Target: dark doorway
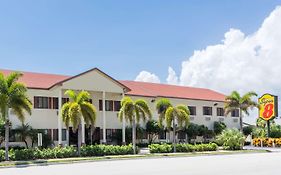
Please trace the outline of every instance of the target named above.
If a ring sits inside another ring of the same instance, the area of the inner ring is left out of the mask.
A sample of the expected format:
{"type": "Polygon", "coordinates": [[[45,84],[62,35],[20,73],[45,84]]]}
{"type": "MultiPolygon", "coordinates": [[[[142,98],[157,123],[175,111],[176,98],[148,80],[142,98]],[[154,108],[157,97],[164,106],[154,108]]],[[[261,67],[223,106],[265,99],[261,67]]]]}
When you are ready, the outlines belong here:
{"type": "MultiPolygon", "coordinates": [[[[100,129],[99,127],[93,128],[91,131],[91,127],[89,128],[85,127],[85,144],[87,145],[96,144],[100,144],[100,129]]],[[[77,146],[78,138],[78,131],[74,132],[72,129],[72,127],[70,127],[69,130],[69,145],[73,145],[77,146]]]]}
{"type": "Polygon", "coordinates": [[[91,126],[90,128],[85,128],[85,141],[87,145],[96,144],[100,144],[100,129],[99,127],[93,128],[91,130],[91,126]]]}
{"type": "Polygon", "coordinates": [[[73,127],[69,127],[69,145],[73,145],[77,146],[78,138],[78,131],[76,131],[74,132],[72,128],[73,127]]]}

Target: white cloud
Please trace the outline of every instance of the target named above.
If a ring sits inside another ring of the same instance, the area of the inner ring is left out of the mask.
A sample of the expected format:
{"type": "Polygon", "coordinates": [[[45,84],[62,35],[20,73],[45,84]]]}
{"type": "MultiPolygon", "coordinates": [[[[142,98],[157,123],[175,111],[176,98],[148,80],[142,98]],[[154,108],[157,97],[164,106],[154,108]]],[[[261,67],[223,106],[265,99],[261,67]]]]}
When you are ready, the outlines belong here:
{"type": "Polygon", "coordinates": [[[277,7],[263,22],[259,29],[255,32],[249,35],[246,35],[238,29],[231,29],[227,32],[225,34],[222,42],[215,45],[208,46],[204,49],[194,51],[193,55],[182,62],[182,67],[179,79],[176,75],[175,71],[171,68],[169,68],[169,74],[167,80],[168,83],[175,84],[178,82],[179,84],[197,87],[203,87],[215,90],[227,94],[234,90],[237,90],[242,93],[253,90],[261,95],[268,92],[277,95],[281,98],[281,7],[277,7]]]}
{"type": "Polygon", "coordinates": [[[136,77],[135,81],[149,82],[156,83],[160,83],[160,81],[159,77],[152,73],[145,71],[141,71],[137,77],[136,77]]]}
{"type": "Polygon", "coordinates": [[[225,35],[222,43],[215,45],[208,46],[203,50],[198,50],[187,60],[182,63],[182,69],[180,77],[180,84],[201,87],[205,87],[225,93],[229,93],[233,90],[237,90],[243,93],[250,90],[254,90],[261,94],[267,92],[281,95],[281,77],[280,79],[281,71],[281,7],[277,7],[264,21],[261,27],[253,34],[246,36],[244,33],[237,29],[230,29],[225,35]]]}
{"type": "Polygon", "coordinates": [[[175,71],[174,71],[172,67],[169,67],[168,70],[168,76],[166,80],[168,84],[170,84],[177,85],[179,82],[178,78],[175,71]]]}

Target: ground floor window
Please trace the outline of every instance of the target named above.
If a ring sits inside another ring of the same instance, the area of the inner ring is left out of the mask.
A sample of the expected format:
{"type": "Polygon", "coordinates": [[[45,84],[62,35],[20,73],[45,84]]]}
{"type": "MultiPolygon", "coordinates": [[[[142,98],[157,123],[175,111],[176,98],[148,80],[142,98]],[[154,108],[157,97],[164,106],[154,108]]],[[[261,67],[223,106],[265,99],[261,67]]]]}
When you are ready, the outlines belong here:
{"type": "Polygon", "coordinates": [[[161,131],[159,134],[159,139],[164,140],[166,139],[166,132],[165,131],[161,131]]]}
{"type": "MultiPolygon", "coordinates": [[[[58,141],[59,139],[58,129],[53,129],[53,141],[58,141]]],[[[62,129],[62,141],[66,141],[67,139],[67,134],[66,129],[62,129]]]]}
{"type": "Polygon", "coordinates": [[[186,139],[186,133],[183,131],[179,131],[178,134],[178,139],[186,139]]]}

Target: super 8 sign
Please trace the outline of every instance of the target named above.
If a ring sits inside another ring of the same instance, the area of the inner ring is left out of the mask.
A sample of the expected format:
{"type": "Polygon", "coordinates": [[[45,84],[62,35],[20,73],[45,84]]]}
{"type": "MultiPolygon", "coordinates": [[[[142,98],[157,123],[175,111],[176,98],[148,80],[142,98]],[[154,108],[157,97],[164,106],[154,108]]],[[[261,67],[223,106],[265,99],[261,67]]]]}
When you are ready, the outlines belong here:
{"type": "Polygon", "coordinates": [[[259,105],[259,117],[267,121],[274,118],[278,116],[278,100],[277,96],[276,96],[269,94],[264,94],[263,96],[258,99],[259,105]]]}

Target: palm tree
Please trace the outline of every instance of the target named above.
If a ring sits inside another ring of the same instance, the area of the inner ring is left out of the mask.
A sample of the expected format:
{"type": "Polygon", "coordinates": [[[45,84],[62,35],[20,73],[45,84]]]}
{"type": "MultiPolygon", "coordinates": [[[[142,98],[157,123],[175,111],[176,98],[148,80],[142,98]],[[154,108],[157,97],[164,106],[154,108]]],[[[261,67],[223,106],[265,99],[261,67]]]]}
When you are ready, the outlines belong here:
{"type": "Polygon", "coordinates": [[[258,105],[254,100],[253,102],[252,98],[257,96],[258,95],[254,92],[251,92],[253,91],[247,93],[242,96],[236,91],[233,91],[230,95],[225,98],[226,102],[225,103],[225,114],[227,115],[233,111],[238,109],[239,110],[240,126],[240,131],[244,130],[243,129],[243,113],[246,113],[244,114],[249,115],[249,108],[252,109],[255,107],[258,107],[258,105]]]}
{"type": "Polygon", "coordinates": [[[162,125],[162,123],[165,119],[166,123],[167,129],[170,130],[172,126],[173,130],[173,149],[175,153],[176,151],[176,123],[177,123],[179,128],[187,127],[189,124],[189,118],[190,112],[187,106],[186,105],[182,105],[172,106],[172,105],[168,99],[161,99],[157,101],[156,108],[159,114],[159,123],[161,127],[162,125]]]}
{"type": "Polygon", "coordinates": [[[1,73],[0,74],[0,114],[5,122],[5,160],[9,160],[8,149],[9,151],[9,132],[10,124],[9,117],[10,111],[14,111],[12,112],[17,116],[19,120],[23,123],[25,118],[25,113],[31,114],[32,103],[31,102],[28,98],[27,93],[26,95],[27,90],[26,86],[18,81],[21,76],[22,78],[22,74],[18,72],[14,72],[12,73],[6,77],[1,73]]]}
{"type": "Polygon", "coordinates": [[[132,137],[133,149],[135,155],[136,153],[136,124],[140,122],[140,119],[142,119],[144,123],[145,122],[147,118],[151,119],[152,115],[151,111],[146,101],[141,99],[134,101],[129,97],[124,97],[121,102],[121,108],[118,114],[119,119],[122,121],[124,117],[127,121],[131,123],[132,127],[132,137]]]}
{"type": "Polygon", "coordinates": [[[81,126],[82,118],[87,126],[87,127],[95,125],[96,117],[96,108],[89,102],[90,98],[90,94],[89,93],[85,91],[81,91],[80,93],[77,93],[72,90],[67,90],[64,95],[68,95],[70,99],[70,101],[64,104],[62,107],[61,111],[62,119],[68,129],[70,124],[72,124],[73,130],[75,133],[78,129],[78,145],[77,143],[78,149],[78,155],[80,156],[81,151],[82,137],[82,124],[81,126]]]}
{"type": "Polygon", "coordinates": [[[26,140],[28,138],[26,137],[31,137],[32,133],[32,127],[27,124],[22,123],[22,125],[17,127],[15,130],[15,134],[16,133],[20,136],[21,140],[25,143],[26,147],[27,148],[28,148],[28,144],[26,140]]]}

